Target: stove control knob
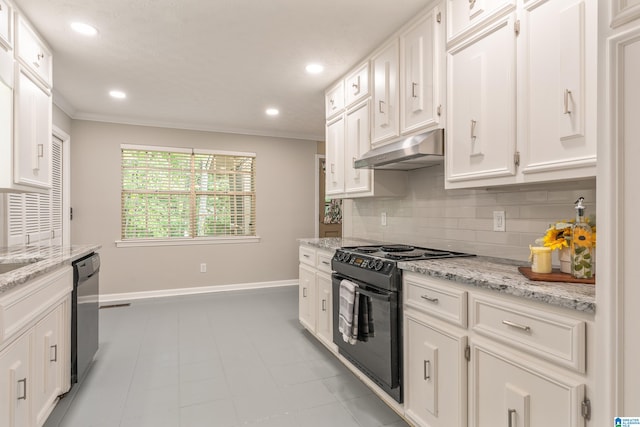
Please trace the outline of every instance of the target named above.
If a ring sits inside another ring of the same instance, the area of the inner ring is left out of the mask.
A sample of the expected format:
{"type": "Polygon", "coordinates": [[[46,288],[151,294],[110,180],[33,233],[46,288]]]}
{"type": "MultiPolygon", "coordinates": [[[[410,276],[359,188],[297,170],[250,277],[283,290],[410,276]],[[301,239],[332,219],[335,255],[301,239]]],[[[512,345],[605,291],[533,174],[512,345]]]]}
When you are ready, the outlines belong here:
{"type": "Polygon", "coordinates": [[[379,271],[383,268],[384,262],[381,260],[376,260],[374,265],[374,269],[377,271],[379,271]]]}

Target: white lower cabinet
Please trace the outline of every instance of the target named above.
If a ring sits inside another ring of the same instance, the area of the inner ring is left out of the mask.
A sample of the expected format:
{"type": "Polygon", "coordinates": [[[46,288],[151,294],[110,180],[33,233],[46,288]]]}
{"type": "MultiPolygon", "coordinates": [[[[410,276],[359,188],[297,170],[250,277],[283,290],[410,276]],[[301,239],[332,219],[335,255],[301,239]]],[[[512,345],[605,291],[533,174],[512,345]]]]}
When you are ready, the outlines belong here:
{"type": "Polygon", "coordinates": [[[32,393],[31,388],[33,384],[30,372],[30,359],[32,334],[27,333],[13,342],[0,353],[0,388],[0,425],[8,427],[18,427],[32,425],[30,420],[32,393]]]}
{"type": "Polygon", "coordinates": [[[332,350],[336,351],[336,347],[333,343],[333,324],[331,264],[330,263],[333,256],[332,252],[314,248],[306,245],[300,245],[299,250],[299,320],[302,325],[313,334],[326,346],[332,350]]]}
{"type": "Polygon", "coordinates": [[[71,295],[73,275],[71,266],[67,266],[4,293],[0,299],[0,427],[19,427],[42,426],[55,406],[59,395],[69,390],[70,386],[71,295]]]}
{"type": "Polygon", "coordinates": [[[432,426],[466,426],[467,413],[466,409],[467,381],[467,362],[464,357],[467,340],[467,336],[451,330],[434,326],[428,317],[409,311],[405,313],[404,331],[405,341],[404,394],[405,415],[417,425],[432,426]]]}
{"type": "Polygon", "coordinates": [[[593,386],[592,370],[585,362],[588,358],[587,338],[589,328],[593,328],[593,316],[501,295],[492,291],[472,288],[446,280],[405,271],[403,276],[404,326],[404,415],[417,426],[426,427],[446,426],[473,427],[545,427],[554,425],[566,427],[586,427],[590,423],[582,414],[583,406],[588,406],[587,390],[593,386]]]}
{"type": "Polygon", "coordinates": [[[573,427],[584,426],[585,421],[580,411],[585,392],[584,384],[554,371],[542,369],[534,364],[525,362],[511,355],[496,351],[492,348],[472,344],[471,358],[473,367],[472,372],[473,404],[472,425],[480,427],[484,426],[537,427],[560,426],[573,427]]]}

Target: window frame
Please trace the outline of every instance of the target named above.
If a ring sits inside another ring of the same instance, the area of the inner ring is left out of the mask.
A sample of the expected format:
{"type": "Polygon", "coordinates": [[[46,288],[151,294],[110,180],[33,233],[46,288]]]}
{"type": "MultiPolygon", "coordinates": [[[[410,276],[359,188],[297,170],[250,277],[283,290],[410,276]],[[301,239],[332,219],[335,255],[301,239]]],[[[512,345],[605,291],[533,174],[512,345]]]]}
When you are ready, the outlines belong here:
{"type": "MultiPolygon", "coordinates": [[[[123,188],[122,175],[121,173],[120,192],[120,232],[121,238],[115,241],[116,247],[172,246],[204,245],[221,244],[255,243],[260,242],[260,237],[257,233],[257,226],[255,229],[255,235],[239,235],[235,236],[231,235],[176,237],[148,238],[138,238],[122,239],[123,209],[122,200],[123,188]]],[[[246,152],[177,147],[148,145],[126,144],[120,144],[120,164],[122,169],[122,150],[157,151],[171,153],[178,153],[228,156],[249,157],[257,158],[256,153],[250,152],[246,152]]],[[[257,193],[254,198],[253,215],[255,221],[257,214],[257,193]]],[[[257,173],[254,168],[253,175],[253,184],[255,189],[257,183],[257,173]]]]}

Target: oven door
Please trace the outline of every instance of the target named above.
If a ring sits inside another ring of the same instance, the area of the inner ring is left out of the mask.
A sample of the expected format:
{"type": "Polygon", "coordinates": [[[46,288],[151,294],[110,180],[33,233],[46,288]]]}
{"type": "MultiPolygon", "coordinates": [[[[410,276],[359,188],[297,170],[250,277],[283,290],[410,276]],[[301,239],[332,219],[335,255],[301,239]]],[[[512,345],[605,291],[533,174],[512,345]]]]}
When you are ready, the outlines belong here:
{"type": "Polygon", "coordinates": [[[339,347],[339,352],[388,393],[398,402],[402,402],[400,383],[402,374],[401,352],[400,311],[398,296],[398,292],[379,289],[333,272],[332,279],[333,303],[333,341],[339,347]],[[360,293],[371,298],[372,304],[372,314],[374,326],[374,336],[365,341],[357,341],[354,345],[344,341],[338,327],[339,305],[339,295],[340,283],[344,278],[358,285],[360,293]]]}

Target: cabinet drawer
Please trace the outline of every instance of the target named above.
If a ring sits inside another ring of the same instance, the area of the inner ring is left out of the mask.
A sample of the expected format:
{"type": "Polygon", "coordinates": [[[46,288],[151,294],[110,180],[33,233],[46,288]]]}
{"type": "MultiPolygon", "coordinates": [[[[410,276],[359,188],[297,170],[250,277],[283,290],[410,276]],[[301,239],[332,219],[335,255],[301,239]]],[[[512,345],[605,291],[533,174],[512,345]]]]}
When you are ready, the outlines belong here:
{"type": "Polygon", "coordinates": [[[49,309],[53,304],[71,293],[73,286],[73,271],[71,266],[66,266],[54,272],[33,280],[28,284],[23,285],[6,293],[0,300],[0,343],[7,340],[34,321],[39,315],[49,309]]]}
{"type": "Polygon", "coordinates": [[[461,327],[466,328],[467,324],[467,292],[452,288],[448,281],[443,281],[436,279],[424,279],[414,275],[406,274],[404,281],[405,308],[413,308],[461,327]]]}
{"type": "Polygon", "coordinates": [[[27,22],[21,15],[16,14],[16,48],[18,59],[45,84],[50,88],[52,85],[52,55],[49,49],[27,22]]]}
{"type": "Polygon", "coordinates": [[[585,372],[586,337],[586,326],[584,321],[550,313],[530,309],[524,306],[480,298],[474,296],[471,301],[471,325],[474,331],[550,361],[583,373],[585,372]]]}
{"type": "Polygon", "coordinates": [[[351,73],[345,80],[345,103],[347,107],[367,97],[370,93],[369,79],[370,73],[369,63],[367,62],[351,73]]]}
{"type": "Polygon", "coordinates": [[[331,265],[331,261],[333,257],[333,253],[324,251],[318,250],[316,260],[316,266],[319,271],[322,271],[327,273],[331,273],[332,271],[331,265]]]}
{"type": "Polygon", "coordinates": [[[326,118],[328,119],[332,117],[341,112],[344,108],[345,103],[344,92],[344,84],[342,80],[326,92],[325,97],[326,118]]]}
{"type": "Polygon", "coordinates": [[[299,248],[299,262],[315,267],[316,265],[316,250],[313,248],[308,246],[304,246],[300,245],[299,248]]]}

